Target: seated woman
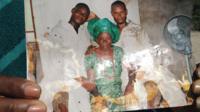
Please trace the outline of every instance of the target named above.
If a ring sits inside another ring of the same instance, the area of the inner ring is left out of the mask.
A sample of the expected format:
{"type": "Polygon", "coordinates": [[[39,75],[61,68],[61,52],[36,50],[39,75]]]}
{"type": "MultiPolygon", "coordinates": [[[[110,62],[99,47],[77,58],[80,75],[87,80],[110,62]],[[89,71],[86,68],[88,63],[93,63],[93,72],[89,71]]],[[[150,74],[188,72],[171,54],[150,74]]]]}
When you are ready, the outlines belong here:
{"type": "Polygon", "coordinates": [[[122,84],[121,76],[122,68],[122,60],[123,52],[122,48],[112,45],[113,43],[117,42],[119,38],[119,33],[120,35],[118,28],[106,18],[103,19],[94,19],[89,21],[88,26],[88,30],[92,37],[92,40],[96,41],[98,45],[98,47],[94,49],[95,50],[91,53],[86,55],[85,58],[85,65],[87,72],[88,79],[89,81],[94,83],[96,86],[95,90],[91,92],[91,101],[92,111],[95,112],[100,112],[104,111],[104,110],[109,112],[114,111],[121,111],[123,110],[123,106],[119,104],[115,103],[108,99],[113,99],[118,98],[123,95],[121,86],[122,84]]]}

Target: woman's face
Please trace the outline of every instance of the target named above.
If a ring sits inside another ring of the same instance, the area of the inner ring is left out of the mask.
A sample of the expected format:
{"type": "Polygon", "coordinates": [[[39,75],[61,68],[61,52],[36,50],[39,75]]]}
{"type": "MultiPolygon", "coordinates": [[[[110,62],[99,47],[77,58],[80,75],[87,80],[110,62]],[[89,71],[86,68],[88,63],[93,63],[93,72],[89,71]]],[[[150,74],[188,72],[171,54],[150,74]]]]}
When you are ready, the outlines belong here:
{"type": "Polygon", "coordinates": [[[100,33],[98,37],[97,42],[99,46],[99,47],[103,48],[107,48],[111,46],[112,44],[112,40],[110,34],[106,32],[101,32],[103,33],[100,33]]]}

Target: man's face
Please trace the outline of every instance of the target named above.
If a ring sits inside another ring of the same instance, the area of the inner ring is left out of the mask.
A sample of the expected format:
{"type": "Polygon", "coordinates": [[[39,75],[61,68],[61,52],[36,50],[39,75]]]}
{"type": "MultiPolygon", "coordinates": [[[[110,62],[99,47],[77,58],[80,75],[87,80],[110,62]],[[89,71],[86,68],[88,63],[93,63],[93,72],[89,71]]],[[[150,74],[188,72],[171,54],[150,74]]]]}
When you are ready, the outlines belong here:
{"type": "Polygon", "coordinates": [[[82,8],[73,9],[72,12],[72,22],[73,20],[76,24],[80,25],[84,24],[87,20],[89,15],[89,13],[86,8],[82,7],[82,8]]]}
{"type": "Polygon", "coordinates": [[[125,7],[118,5],[117,5],[112,7],[112,11],[111,12],[114,19],[117,24],[122,24],[126,22],[127,14],[127,10],[123,8],[125,7]]]}

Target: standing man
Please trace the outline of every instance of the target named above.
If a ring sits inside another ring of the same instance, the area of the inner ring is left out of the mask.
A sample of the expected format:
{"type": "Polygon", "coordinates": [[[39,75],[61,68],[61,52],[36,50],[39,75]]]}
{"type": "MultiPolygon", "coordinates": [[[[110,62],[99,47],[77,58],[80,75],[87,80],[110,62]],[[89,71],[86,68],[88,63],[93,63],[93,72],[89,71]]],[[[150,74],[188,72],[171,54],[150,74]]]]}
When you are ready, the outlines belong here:
{"type": "Polygon", "coordinates": [[[82,3],[78,3],[71,11],[71,17],[69,21],[60,21],[40,42],[41,57],[43,70],[45,75],[40,84],[42,88],[42,92],[41,99],[46,103],[49,110],[47,111],[64,112],[90,112],[89,94],[76,79],[81,76],[86,75],[83,64],[84,52],[90,44],[90,40],[85,34],[87,31],[83,25],[87,20],[89,16],[90,12],[89,8],[86,4],[82,3]],[[52,107],[53,104],[53,109],[52,107]]]}
{"type": "Polygon", "coordinates": [[[113,18],[117,25],[121,33],[120,40],[116,44],[122,47],[127,53],[130,52],[135,52],[151,46],[151,44],[149,40],[148,36],[140,25],[136,24],[129,20],[127,20],[127,17],[128,11],[124,2],[120,1],[116,1],[112,3],[111,8],[111,13],[113,17],[113,18]]]}
{"type": "MultiPolygon", "coordinates": [[[[127,57],[132,54],[150,47],[152,46],[149,40],[147,33],[145,33],[141,26],[132,22],[129,20],[127,20],[128,11],[124,2],[120,1],[116,1],[112,3],[111,8],[111,13],[113,17],[113,18],[117,25],[120,31],[121,32],[119,41],[115,44],[118,46],[122,47],[124,51],[124,56],[127,57]]],[[[135,80],[135,75],[130,76],[129,75],[127,79],[127,75],[126,71],[123,70],[122,74],[122,78],[125,83],[122,84],[122,87],[125,88],[125,95],[129,94],[134,91],[139,98],[140,101],[138,102],[146,102],[146,97],[145,99],[146,94],[144,94],[145,92],[145,88],[140,88],[137,84],[137,83],[132,82],[135,80]],[[139,93],[137,93],[137,88],[138,90],[139,93]],[[133,83],[134,83],[134,87],[133,88],[133,83]]],[[[132,70],[131,66],[128,72],[135,72],[135,70],[132,70]]],[[[138,108],[137,106],[133,108],[138,108]]],[[[139,104],[142,105],[146,105],[144,104],[139,104]]],[[[139,73],[142,74],[144,73],[139,73]]]]}
{"type": "MultiPolygon", "coordinates": [[[[167,69],[164,73],[165,68],[163,66],[159,65],[158,67],[153,67],[155,66],[154,62],[154,58],[147,49],[148,49],[152,46],[150,42],[147,34],[140,25],[138,25],[130,21],[127,21],[127,16],[128,12],[125,4],[121,1],[115,1],[111,6],[111,13],[117,25],[121,32],[120,38],[118,42],[116,44],[124,49],[125,59],[128,62],[124,64],[129,68],[130,68],[128,72],[134,72],[134,75],[130,76],[129,74],[129,80],[127,79],[124,80],[128,80],[128,85],[125,90],[125,95],[130,93],[134,91],[134,92],[138,98],[139,102],[138,105],[132,105],[134,106],[129,105],[128,109],[147,109],[149,104],[153,102],[148,99],[149,93],[145,90],[144,85],[145,81],[147,81],[151,80],[160,86],[159,87],[159,88],[163,97],[171,107],[183,105],[187,104],[185,97],[185,95],[182,91],[180,87],[178,86],[178,82],[172,83],[168,80],[174,80],[173,74],[167,69]],[[175,101],[173,94],[175,91],[178,95],[178,96],[175,101]],[[158,76],[160,75],[155,72],[162,70],[161,74],[163,75],[160,77],[158,76]],[[130,62],[133,58],[137,58],[134,62],[130,62]],[[138,59],[138,53],[140,57],[138,59]],[[144,52],[140,51],[145,51],[145,54],[144,52]],[[172,76],[168,75],[172,74],[172,76]],[[137,57],[134,56],[137,55],[137,57]]],[[[128,73],[122,73],[122,78],[126,77],[128,73]]],[[[153,103],[157,102],[155,97],[155,99],[153,103]]]]}

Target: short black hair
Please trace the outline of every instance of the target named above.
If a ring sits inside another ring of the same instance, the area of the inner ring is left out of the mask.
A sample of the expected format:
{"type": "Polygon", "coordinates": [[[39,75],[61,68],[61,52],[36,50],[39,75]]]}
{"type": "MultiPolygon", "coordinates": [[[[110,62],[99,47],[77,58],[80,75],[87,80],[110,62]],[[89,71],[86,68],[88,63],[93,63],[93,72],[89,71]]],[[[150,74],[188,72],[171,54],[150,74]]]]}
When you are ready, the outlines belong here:
{"type": "Polygon", "coordinates": [[[197,65],[196,63],[196,68],[200,67],[200,63],[198,63],[197,65]]]}
{"type": "Polygon", "coordinates": [[[84,3],[80,3],[76,4],[76,6],[74,8],[75,10],[81,8],[85,8],[87,11],[89,15],[90,13],[90,9],[88,5],[84,3]]]}
{"type": "Polygon", "coordinates": [[[119,0],[116,1],[111,4],[111,9],[115,6],[121,6],[125,9],[123,10],[127,10],[125,3],[119,0]]]}

